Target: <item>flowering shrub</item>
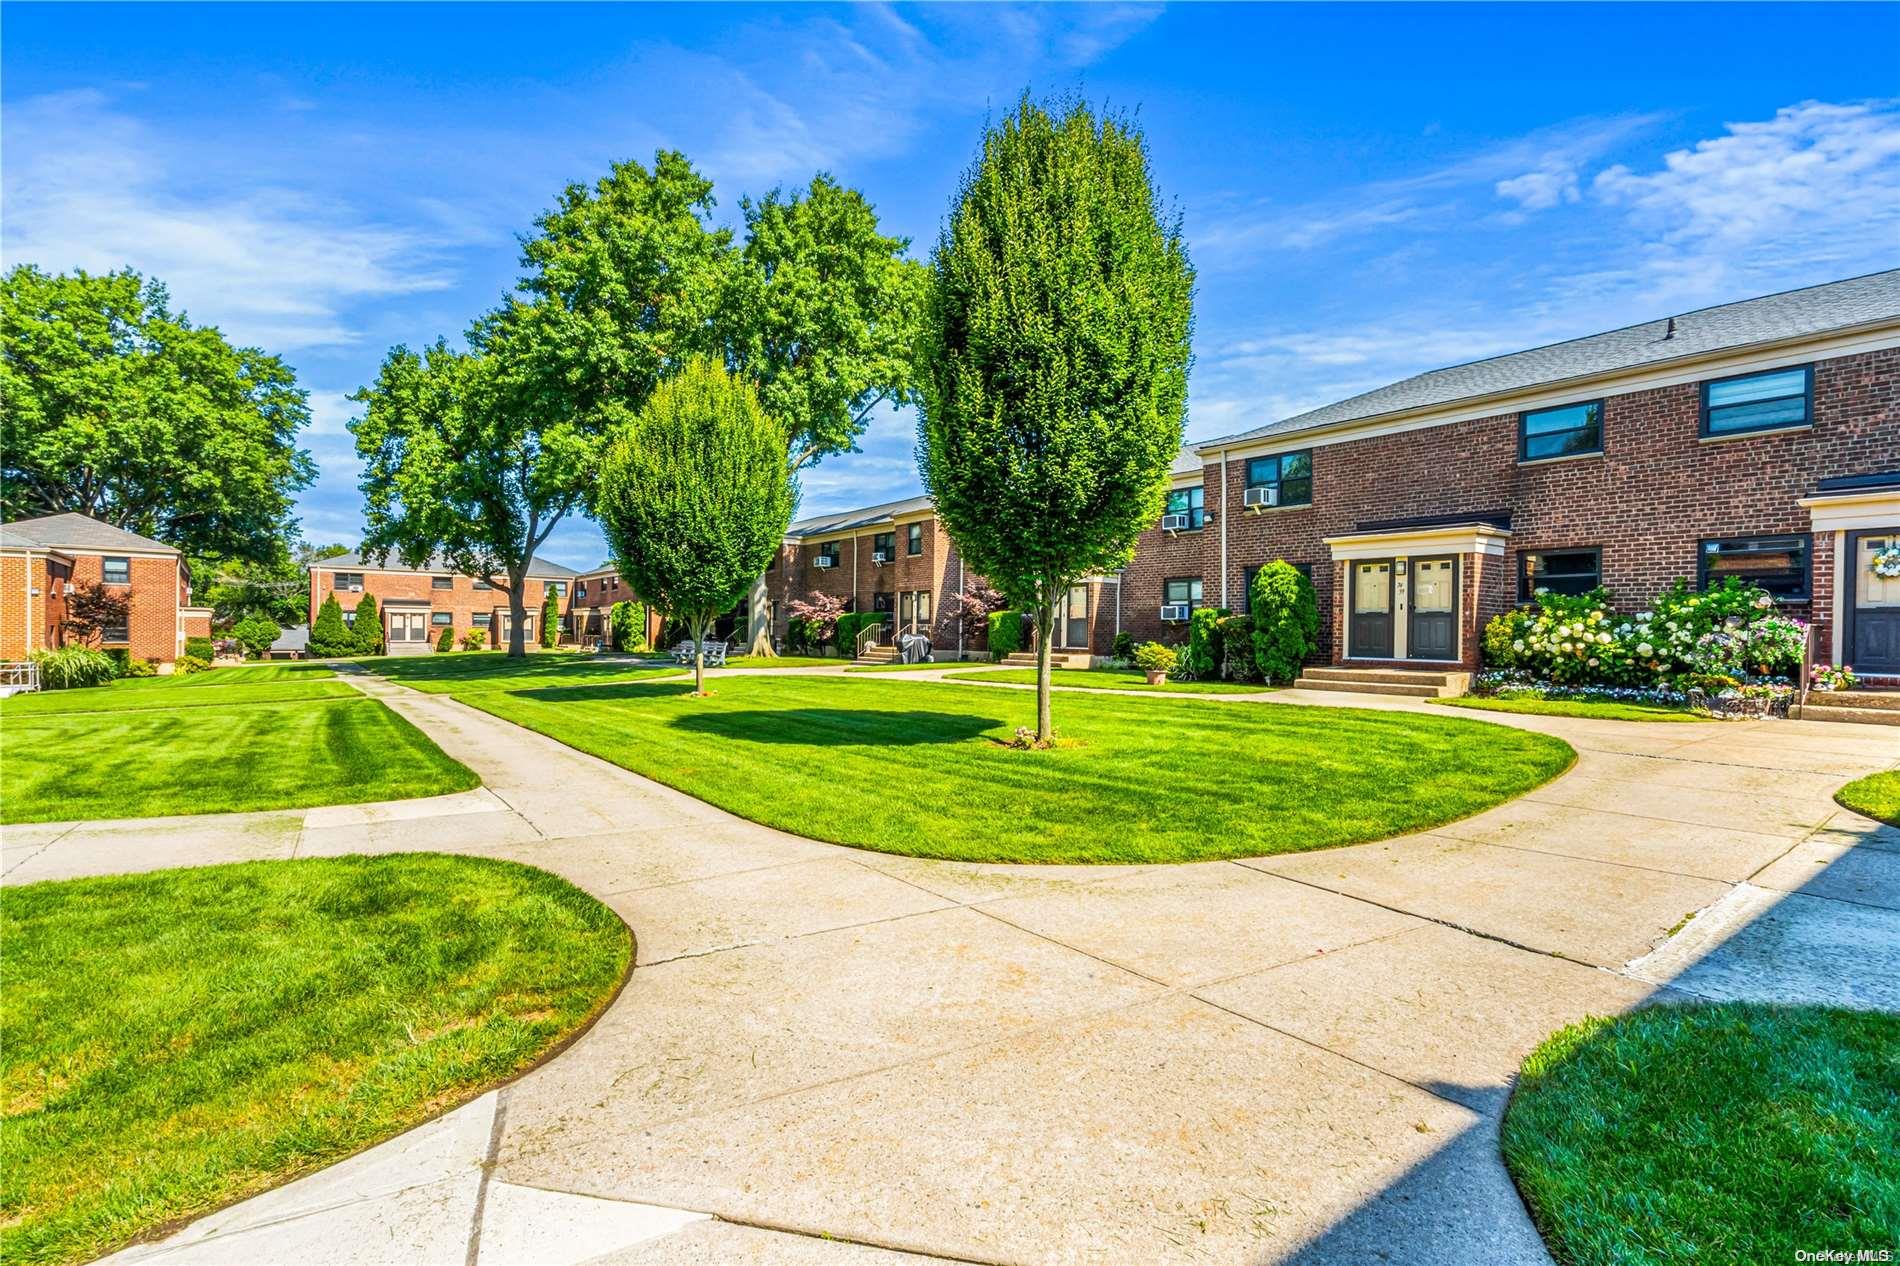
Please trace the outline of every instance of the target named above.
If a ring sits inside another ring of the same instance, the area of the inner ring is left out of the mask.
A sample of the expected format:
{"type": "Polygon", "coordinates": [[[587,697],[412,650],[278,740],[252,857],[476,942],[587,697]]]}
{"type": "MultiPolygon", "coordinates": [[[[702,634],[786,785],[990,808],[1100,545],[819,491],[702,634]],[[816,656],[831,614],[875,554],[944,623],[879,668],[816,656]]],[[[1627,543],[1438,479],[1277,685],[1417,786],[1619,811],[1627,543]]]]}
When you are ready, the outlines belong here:
{"type": "Polygon", "coordinates": [[[1652,609],[1622,616],[1610,609],[1608,593],[1601,589],[1575,596],[1539,591],[1535,607],[1513,611],[1492,619],[1485,630],[1484,649],[1487,667],[1558,686],[1600,686],[1680,690],[1685,675],[1698,674],[1733,679],[1785,677],[1796,670],[1805,651],[1806,625],[1775,613],[1773,598],[1758,588],[1731,577],[1701,593],[1680,579],[1657,597],[1652,609]]]}
{"type": "Polygon", "coordinates": [[[1823,691],[1835,691],[1853,689],[1858,680],[1850,666],[1843,665],[1838,668],[1826,665],[1818,664],[1811,669],[1810,682],[1813,689],[1823,691]]]}

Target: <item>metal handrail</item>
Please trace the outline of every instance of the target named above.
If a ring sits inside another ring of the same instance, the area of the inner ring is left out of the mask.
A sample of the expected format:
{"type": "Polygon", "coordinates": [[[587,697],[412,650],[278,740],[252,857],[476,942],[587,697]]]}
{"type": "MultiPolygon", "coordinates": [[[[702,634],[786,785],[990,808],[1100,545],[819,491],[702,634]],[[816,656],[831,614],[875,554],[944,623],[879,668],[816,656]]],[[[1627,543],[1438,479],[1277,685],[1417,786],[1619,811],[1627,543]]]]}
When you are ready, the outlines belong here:
{"type": "Polygon", "coordinates": [[[882,623],[864,626],[860,629],[855,639],[854,656],[863,656],[867,644],[876,644],[876,639],[883,627],[882,623]]]}
{"type": "Polygon", "coordinates": [[[35,691],[40,690],[39,665],[33,661],[0,662],[0,689],[9,694],[35,691]]]}

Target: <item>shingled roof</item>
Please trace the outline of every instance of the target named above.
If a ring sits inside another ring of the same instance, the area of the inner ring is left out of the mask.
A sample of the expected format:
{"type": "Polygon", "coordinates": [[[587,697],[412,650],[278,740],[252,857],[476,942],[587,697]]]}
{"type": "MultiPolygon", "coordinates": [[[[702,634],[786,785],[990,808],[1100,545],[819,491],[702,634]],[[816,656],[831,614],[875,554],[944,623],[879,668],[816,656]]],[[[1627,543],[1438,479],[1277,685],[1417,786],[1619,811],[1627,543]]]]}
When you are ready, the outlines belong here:
{"type": "Polygon", "coordinates": [[[116,551],[160,552],[177,555],[179,551],[165,543],[114,526],[82,514],[70,512],[0,524],[0,549],[68,549],[91,553],[116,551]]]}
{"type": "Polygon", "coordinates": [[[1698,310],[1546,346],[1430,371],[1283,420],[1202,443],[1201,451],[1282,434],[1291,434],[1418,409],[1551,385],[1570,380],[1787,339],[1815,335],[1900,318],[1900,269],[1883,272],[1698,310]]]}

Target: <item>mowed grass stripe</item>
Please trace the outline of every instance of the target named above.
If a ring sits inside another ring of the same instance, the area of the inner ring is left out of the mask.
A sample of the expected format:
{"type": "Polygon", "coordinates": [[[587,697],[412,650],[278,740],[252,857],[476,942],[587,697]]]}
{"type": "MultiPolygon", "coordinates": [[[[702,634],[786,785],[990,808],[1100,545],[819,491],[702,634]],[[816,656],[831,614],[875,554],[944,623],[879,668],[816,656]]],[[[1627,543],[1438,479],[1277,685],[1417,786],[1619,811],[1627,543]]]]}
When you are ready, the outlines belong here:
{"type": "Polygon", "coordinates": [[[0,717],[11,719],[61,714],[288,703],[362,696],[346,683],[332,679],[223,685],[205,689],[129,690],[112,687],[35,692],[0,700],[0,717]]]}
{"type": "Polygon", "coordinates": [[[52,714],[7,719],[3,731],[4,759],[0,761],[0,822],[14,823],[229,812],[402,799],[471,789],[480,779],[384,704],[360,695],[348,699],[316,700],[278,707],[253,704],[52,714]]]}
{"type": "Polygon", "coordinates": [[[1037,862],[1168,862],[1263,855],[1336,846],[1421,830],[1477,812],[1556,776],[1575,759],[1570,746],[1546,735],[1455,718],[1339,708],[1285,708],[1178,699],[1167,704],[1081,692],[1061,696],[1054,713],[1062,747],[1035,753],[1005,746],[1017,727],[1034,724],[1034,696],[1029,692],[842,677],[720,678],[711,699],[691,699],[686,683],[481,691],[463,701],[753,820],[806,836],[895,853],[976,861],[1037,862]]]}

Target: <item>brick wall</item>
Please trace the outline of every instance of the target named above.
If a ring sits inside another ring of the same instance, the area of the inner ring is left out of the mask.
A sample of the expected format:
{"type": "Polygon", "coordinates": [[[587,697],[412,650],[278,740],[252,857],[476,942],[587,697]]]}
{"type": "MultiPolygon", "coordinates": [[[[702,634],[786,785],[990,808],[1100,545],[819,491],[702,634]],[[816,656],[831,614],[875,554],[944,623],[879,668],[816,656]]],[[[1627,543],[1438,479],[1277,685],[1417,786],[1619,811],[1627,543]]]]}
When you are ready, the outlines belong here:
{"type": "MultiPolygon", "coordinates": [[[[374,595],[386,629],[386,604],[391,600],[428,603],[431,612],[427,641],[432,646],[446,626],[458,641],[467,632],[480,626],[490,646],[495,646],[510,605],[508,592],[498,587],[476,589],[474,580],[460,575],[452,576],[450,588],[435,589],[431,573],[373,571],[366,569],[340,569],[347,575],[359,570],[363,578],[362,594],[336,588],[337,571],[326,568],[311,569],[310,618],[313,625],[320,606],[333,591],[346,617],[365,596],[374,595]],[[449,613],[452,622],[445,626],[433,622],[437,612],[449,613]],[[474,619],[479,613],[489,617],[488,625],[477,626],[474,619]]],[[[530,578],[524,582],[525,611],[531,618],[529,626],[537,643],[548,580],[530,578]]]]}
{"type": "MultiPolygon", "coordinates": [[[[1241,510],[1246,462],[1230,458],[1227,483],[1229,600],[1237,610],[1244,569],[1278,558],[1311,564],[1323,619],[1322,645],[1337,647],[1342,580],[1323,538],[1350,533],[1360,521],[1509,511],[1512,534],[1505,557],[1476,572],[1477,626],[1514,600],[1520,553],[1580,546],[1601,548],[1603,581],[1619,607],[1635,609],[1678,577],[1696,580],[1700,539],[1808,532],[1808,511],[1796,503],[1822,478],[1900,469],[1900,348],[1816,362],[1811,429],[1711,441],[1700,439],[1700,385],[1693,382],[1606,397],[1603,454],[1541,464],[1518,462],[1518,414],[1510,413],[1403,433],[1313,447],[1313,505],[1252,512],[1241,510]]],[[[1123,599],[1138,615],[1159,607],[1163,578],[1188,573],[1185,538],[1164,542],[1145,532],[1123,599]]],[[[1205,467],[1209,524],[1200,541],[1207,604],[1218,604],[1220,466],[1205,467]]],[[[1813,554],[1815,603],[1791,606],[1790,614],[1825,621],[1823,547],[1817,540],[1813,554]]]]}

